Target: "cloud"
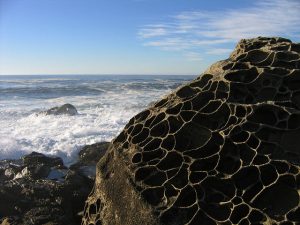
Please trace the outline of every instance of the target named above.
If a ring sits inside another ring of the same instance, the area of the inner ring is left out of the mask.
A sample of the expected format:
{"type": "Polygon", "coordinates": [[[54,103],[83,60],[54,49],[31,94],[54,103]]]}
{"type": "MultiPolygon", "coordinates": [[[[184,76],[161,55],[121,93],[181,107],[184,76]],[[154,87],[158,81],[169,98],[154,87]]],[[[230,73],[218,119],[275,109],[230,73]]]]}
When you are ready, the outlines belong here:
{"type": "Polygon", "coordinates": [[[232,49],[228,49],[228,44],[232,44],[243,38],[250,38],[258,36],[284,36],[290,38],[299,38],[300,34],[300,0],[262,0],[254,2],[252,7],[236,9],[226,9],[222,11],[188,11],[182,12],[176,15],[170,15],[166,21],[154,24],[146,25],[141,28],[138,33],[139,38],[143,41],[143,45],[155,47],[168,51],[182,51],[183,55],[188,57],[187,52],[196,53],[202,52],[202,55],[206,54],[211,55],[224,55],[229,53],[232,49]]]}
{"type": "Polygon", "coordinates": [[[221,55],[228,54],[233,51],[231,50],[233,49],[225,48],[213,48],[205,52],[206,54],[213,55],[221,55]]]}
{"type": "Polygon", "coordinates": [[[188,59],[186,60],[193,61],[202,61],[203,59],[201,54],[196,52],[187,52],[183,55],[188,59]]]}

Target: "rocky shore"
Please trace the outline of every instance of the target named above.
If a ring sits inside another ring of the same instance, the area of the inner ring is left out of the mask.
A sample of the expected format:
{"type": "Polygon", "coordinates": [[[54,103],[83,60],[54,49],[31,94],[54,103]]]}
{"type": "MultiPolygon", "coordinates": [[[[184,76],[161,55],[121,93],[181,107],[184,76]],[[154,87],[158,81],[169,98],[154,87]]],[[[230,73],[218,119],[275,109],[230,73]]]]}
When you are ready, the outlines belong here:
{"type": "MultiPolygon", "coordinates": [[[[240,41],[228,59],[217,62],[196,79],[178,88],[131,119],[120,134],[110,143],[100,143],[85,147],[79,154],[79,161],[67,168],[60,158],[51,158],[35,152],[25,156],[18,160],[0,160],[0,225],[66,225],[164,225],[193,225],[268,224],[293,225],[300,224],[300,48],[300,44],[281,37],[260,37],[252,39],[244,39],[240,41]]],[[[51,113],[61,111],[57,108],[52,108],[51,113]]]]}
{"type": "Polygon", "coordinates": [[[57,157],[48,157],[40,153],[34,152],[17,160],[0,160],[0,224],[5,225],[39,225],[43,224],[54,225],[63,225],[61,224],[75,225],[80,224],[85,200],[91,191],[94,184],[95,176],[96,164],[106,151],[108,147],[109,143],[103,142],[84,147],[79,153],[79,161],[69,167],[64,166],[62,159],[57,157]]]}

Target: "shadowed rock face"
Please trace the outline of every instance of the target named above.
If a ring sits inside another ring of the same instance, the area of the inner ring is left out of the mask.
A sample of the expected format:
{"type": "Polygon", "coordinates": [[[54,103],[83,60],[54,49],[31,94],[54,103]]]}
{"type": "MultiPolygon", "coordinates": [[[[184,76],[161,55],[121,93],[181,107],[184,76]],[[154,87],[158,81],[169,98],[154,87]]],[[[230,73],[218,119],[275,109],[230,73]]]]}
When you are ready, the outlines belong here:
{"type": "Polygon", "coordinates": [[[96,163],[103,155],[107,148],[109,143],[104,142],[86,146],[80,151],[78,162],[70,166],[70,168],[65,167],[61,158],[56,157],[52,158],[36,152],[24,156],[20,159],[12,160],[0,160],[0,225],[7,225],[76,225],[80,224],[85,200],[92,189],[95,178],[95,171],[96,163]]]}
{"type": "Polygon", "coordinates": [[[300,45],[282,38],[260,38],[241,40],[229,59],[215,63],[203,74],[193,81],[179,88],[153,106],[135,116],[113,142],[107,153],[98,163],[95,186],[87,201],[82,224],[113,225],[146,225],[155,224],[174,225],[233,224],[300,224],[299,196],[300,190],[300,45]]]}

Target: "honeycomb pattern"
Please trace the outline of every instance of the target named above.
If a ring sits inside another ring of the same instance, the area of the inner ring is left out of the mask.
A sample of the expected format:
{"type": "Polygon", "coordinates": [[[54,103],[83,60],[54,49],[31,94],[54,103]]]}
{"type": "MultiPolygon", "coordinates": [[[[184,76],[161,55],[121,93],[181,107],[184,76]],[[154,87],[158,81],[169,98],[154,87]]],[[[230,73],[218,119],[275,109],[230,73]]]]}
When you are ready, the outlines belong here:
{"type": "MultiPolygon", "coordinates": [[[[95,224],[140,224],[130,219],[129,206],[124,206],[119,210],[113,206],[124,200],[108,198],[110,190],[114,195],[118,190],[116,180],[111,181],[118,172],[117,167],[127,172],[118,178],[129,188],[146,207],[135,206],[137,211],[148,210],[155,219],[145,224],[183,225],[220,224],[300,224],[300,59],[300,45],[283,38],[266,38],[260,37],[255,39],[241,40],[229,59],[218,62],[195,80],[181,87],[151,107],[132,118],[121,133],[113,142],[104,160],[99,162],[95,187],[87,201],[82,225],[95,224]],[[106,188],[108,182],[115,182],[111,189],[106,188]]],[[[124,197],[129,205],[136,201],[125,193],[124,197]]]]}

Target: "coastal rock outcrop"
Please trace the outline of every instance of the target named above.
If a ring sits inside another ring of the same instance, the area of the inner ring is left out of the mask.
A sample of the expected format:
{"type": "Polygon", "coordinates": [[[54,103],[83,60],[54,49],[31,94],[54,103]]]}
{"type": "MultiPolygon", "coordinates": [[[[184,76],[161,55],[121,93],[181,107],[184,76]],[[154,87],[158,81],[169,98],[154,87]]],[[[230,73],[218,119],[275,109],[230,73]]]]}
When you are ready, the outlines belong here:
{"type": "Polygon", "coordinates": [[[50,109],[43,112],[42,113],[46,115],[68,115],[73,116],[78,114],[78,112],[74,105],[69,104],[65,104],[63,105],[58,107],[54,107],[50,109]]]}
{"type": "Polygon", "coordinates": [[[85,200],[92,189],[94,183],[96,162],[102,157],[109,144],[104,142],[84,147],[80,152],[79,161],[68,168],[64,165],[62,159],[58,157],[49,157],[40,153],[34,152],[17,160],[0,160],[0,225],[40,225],[44,224],[59,225],[77,225],[81,223],[82,214],[85,200]]]}
{"type": "Polygon", "coordinates": [[[98,163],[95,185],[86,203],[82,225],[152,225],[251,224],[300,224],[300,72],[300,45],[283,38],[260,38],[241,40],[229,58],[214,64],[195,80],[177,89],[172,93],[132,118],[121,133],[115,138],[106,154],[98,163]]]}

